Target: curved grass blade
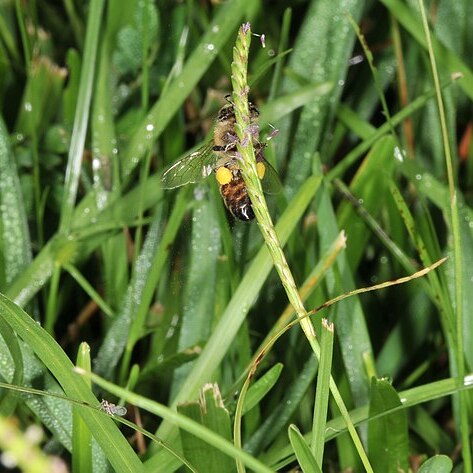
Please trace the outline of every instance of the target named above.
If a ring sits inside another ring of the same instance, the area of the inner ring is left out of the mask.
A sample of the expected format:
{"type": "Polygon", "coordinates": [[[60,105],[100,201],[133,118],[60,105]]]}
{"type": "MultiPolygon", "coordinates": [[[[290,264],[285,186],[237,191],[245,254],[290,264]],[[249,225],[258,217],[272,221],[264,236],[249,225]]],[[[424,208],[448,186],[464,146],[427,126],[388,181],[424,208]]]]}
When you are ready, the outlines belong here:
{"type": "MultiPolygon", "coordinates": [[[[97,400],[87,385],[73,370],[74,366],[54,339],[22,310],[6,297],[0,294],[0,315],[12,328],[34,351],[38,357],[57,379],[67,396],[76,399],[80,399],[92,405],[99,405],[97,400]]],[[[103,450],[108,460],[117,471],[142,471],[142,464],[125,438],[111,419],[101,417],[99,413],[91,412],[88,408],[78,407],[81,416],[103,450]]]]}
{"type": "Polygon", "coordinates": [[[314,456],[301,433],[298,428],[294,425],[290,425],[288,431],[289,438],[297,460],[304,473],[322,473],[321,469],[317,463],[314,456]]]}

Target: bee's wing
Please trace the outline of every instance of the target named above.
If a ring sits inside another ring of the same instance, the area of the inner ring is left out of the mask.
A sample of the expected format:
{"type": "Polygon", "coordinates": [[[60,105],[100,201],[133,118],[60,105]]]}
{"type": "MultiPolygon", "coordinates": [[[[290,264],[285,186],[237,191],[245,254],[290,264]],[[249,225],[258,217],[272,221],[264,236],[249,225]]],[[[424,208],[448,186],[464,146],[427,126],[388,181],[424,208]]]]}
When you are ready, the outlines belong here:
{"type": "Polygon", "coordinates": [[[267,194],[277,194],[281,192],[283,188],[281,181],[275,169],[271,165],[270,163],[263,158],[263,162],[265,166],[265,173],[262,182],[263,191],[267,194]]]}
{"type": "Polygon", "coordinates": [[[169,166],[163,173],[161,180],[162,187],[168,189],[179,187],[190,183],[194,183],[205,179],[213,170],[218,157],[213,151],[213,142],[209,142],[194,152],[191,153],[169,166]]]}
{"type": "Polygon", "coordinates": [[[125,416],[127,412],[127,411],[126,407],[122,406],[114,406],[113,410],[112,408],[112,413],[117,416],[125,416]]]}

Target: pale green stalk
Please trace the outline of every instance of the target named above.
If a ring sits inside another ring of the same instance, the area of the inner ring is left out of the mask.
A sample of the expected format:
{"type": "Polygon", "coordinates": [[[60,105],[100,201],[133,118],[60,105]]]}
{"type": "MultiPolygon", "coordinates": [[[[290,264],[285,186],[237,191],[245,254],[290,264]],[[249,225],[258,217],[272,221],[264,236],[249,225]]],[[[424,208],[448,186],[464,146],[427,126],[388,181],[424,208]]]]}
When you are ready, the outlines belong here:
{"type": "MultiPolygon", "coordinates": [[[[316,356],[320,361],[320,347],[315,335],[315,330],[309,318],[305,317],[306,313],[305,309],[283,251],[276,234],[274,228],[263,193],[261,183],[257,173],[254,149],[249,117],[247,69],[249,47],[251,40],[250,24],[244,24],[240,29],[233,52],[232,73],[233,99],[236,121],[236,131],[239,141],[237,145],[241,157],[239,164],[247,189],[255,215],[279,276],[287,294],[288,298],[300,320],[300,324],[316,356]]],[[[330,389],[335,401],[347,424],[348,429],[365,468],[369,472],[373,471],[358,435],[350,418],[335,381],[330,376],[330,389]]],[[[237,462],[238,470],[245,471],[241,462],[237,462]]],[[[235,444],[242,441],[236,438],[235,444]]]]}

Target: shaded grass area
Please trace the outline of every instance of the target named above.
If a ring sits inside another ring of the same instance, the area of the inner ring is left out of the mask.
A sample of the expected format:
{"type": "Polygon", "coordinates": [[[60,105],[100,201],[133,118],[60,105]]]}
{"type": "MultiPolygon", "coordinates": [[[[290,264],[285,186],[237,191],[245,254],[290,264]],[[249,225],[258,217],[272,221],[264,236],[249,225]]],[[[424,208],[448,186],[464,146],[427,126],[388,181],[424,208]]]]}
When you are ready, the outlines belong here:
{"type": "MultiPolygon", "coordinates": [[[[424,6],[431,37],[425,33],[420,2],[305,1],[296,3],[231,0],[223,3],[90,0],[87,4],[39,2],[0,5],[0,369],[2,381],[0,416],[17,418],[19,444],[36,453],[17,462],[26,471],[36,463],[46,472],[54,455],[81,471],[214,471],[224,470],[285,471],[299,464],[305,471],[416,471],[428,457],[440,471],[451,471],[452,463],[470,472],[471,398],[469,376],[473,362],[472,297],[472,94],[473,7],[467,2],[430,2],[424,6]],[[274,249],[267,250],[258,223],[238,222],[227,213],[214,178],[172,190],[162,190],[159,179],[164,168],[210,139],[216,114],[231,93],[232,55],[239,26],[249,20],[253,32],[265,35],[266,48],[253,37],[248,64],[249,99],[260,109],[260,140],[266,143],[265,156],[279,174],[284,188],[267,199],[276,234],[274,249]],[[344,299],[311,316],[313,329],[304,313],[341,294],[415,273],[446,256],[447,262],[418,280],[344,299]],[[116,404],[127,402],[126,426],[99,409],[102,398],[116,404]],[[30,445],[24,431],[34,423],[45,429],[41,445],[30,445]],[[305,336],[298,324],[267,344],[296,315],[305,327],[305,336]],[[282,247],[287,264],[274,269],[271,256],[282,247]],[[72,370],[75,363],[94,372],[93,382],[72,370]],[[348,436],[344,405],[358,431],[348,436]],[[321,341],[321,362],[310,353],[317,339],[321,341]],[[273,125],[280,133],[268,140],[273,125]]],[[[0,449],[14,453],[13,446],[0,440],[0,449]]]]}

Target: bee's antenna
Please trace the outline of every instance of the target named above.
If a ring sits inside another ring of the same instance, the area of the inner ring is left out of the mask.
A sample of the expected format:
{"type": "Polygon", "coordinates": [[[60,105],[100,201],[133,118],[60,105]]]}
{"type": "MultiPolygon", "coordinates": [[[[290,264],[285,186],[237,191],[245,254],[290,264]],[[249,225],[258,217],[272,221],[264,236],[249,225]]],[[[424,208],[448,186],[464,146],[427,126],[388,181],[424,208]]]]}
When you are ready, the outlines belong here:
{"type": "Polygon", "coordinates": [[[225,99],[229,104],[234,105],[232,100],[231,99],[231,94],[226,94],[224,98],[225,98],[225,99]]]}

